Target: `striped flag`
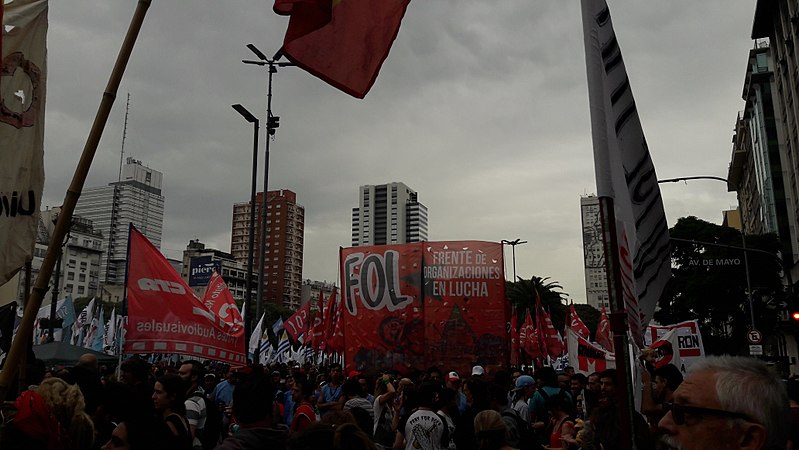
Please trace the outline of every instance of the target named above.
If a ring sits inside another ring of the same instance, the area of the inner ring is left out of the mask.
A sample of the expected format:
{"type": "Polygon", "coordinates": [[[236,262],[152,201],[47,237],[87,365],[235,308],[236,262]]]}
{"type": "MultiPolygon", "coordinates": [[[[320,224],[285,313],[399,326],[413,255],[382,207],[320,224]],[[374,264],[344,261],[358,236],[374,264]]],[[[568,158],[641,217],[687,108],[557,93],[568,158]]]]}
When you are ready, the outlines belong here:
{"type": "Polygon", "coordinates": [[[620,49],[613,27],[606,0],[581,0],[593,146],[598,197],[613,198],[618,245],[617,251],[623,287],[621,295],[626,309],[629,329],[634,341],[639,347],[643,347],[643,333],[671,276],[670,241],[668,228],[654,166],[649,153],[620,49]]]}

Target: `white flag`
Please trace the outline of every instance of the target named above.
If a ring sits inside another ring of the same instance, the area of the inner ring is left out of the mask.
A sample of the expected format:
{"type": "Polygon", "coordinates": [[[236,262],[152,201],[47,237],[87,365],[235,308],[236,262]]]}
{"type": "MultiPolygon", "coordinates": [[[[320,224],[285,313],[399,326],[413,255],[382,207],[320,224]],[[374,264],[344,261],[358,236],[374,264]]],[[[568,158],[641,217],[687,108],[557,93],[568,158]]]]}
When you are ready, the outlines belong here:
{"type": "Polygon", "coordinates": [[[114,308],[105,328],[105,333],[103,347],[103,351],[108,354],[115,354],[116,340],[116,313],[114,308]]]}
{"type": "Polygon", "coordinates": [[[32,260],[37,231],[42,190],[44,181],[43,150],[46,84],[46,45],[48,0],[17,0],[12,2],[5,2],[2,24],[2,63],[4,72],[15,76],[4,76],[0,89],[0,98],[4,107],[0,111],[0,285],[4,284],[28,261],[32,260]]]}
{"type": "Polygon", "coordinates": [[[263,327],[263,325],[265,314],[260,318],[254,330],[252,331],[248,347],[248,353],[255,354],[256,349],[258,349],[261,335],[261,331],[263,327]]]}
{"type": "Polygon", "coordinates": [[[598,196],[613,197],[619,246],[619,256],[624,290],[623,294],[631,334],[639,347],[643,346],[643,333],[670,278],[670,244],[668,230],[655,171],[644,136],[622,57],[605,0],[581,0],[595,168],[598,196]]]}

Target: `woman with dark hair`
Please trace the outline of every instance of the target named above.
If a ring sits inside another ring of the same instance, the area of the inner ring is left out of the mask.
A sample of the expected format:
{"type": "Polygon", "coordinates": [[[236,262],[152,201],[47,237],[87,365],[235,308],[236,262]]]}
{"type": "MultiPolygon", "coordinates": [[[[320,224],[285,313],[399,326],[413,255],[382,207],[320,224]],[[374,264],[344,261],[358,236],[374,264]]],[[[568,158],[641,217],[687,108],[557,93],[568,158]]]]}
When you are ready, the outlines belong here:
{"type": "Polygon", "coordinates": [[[473,420],[476,444],[478,450],[516,450],[507,443],[507,435],[508,429],[499,412],[492,410],[485,410],[478,413],[473,420]]]}
{"type": "Polygon", "coordinates": [[[169,443],[166,448],[177,449],[192,449],[192,438],[188,422],[185,416],[185,400],[186,386],[180,375],[169,373],[163,375],[156,380],[152,397],[155,409],[167,428],[165,438],[169,443]]]}
{"type": "Polygon", "coordinates": [[[572,408],[570,400],[566,398],[564,394],[559,394],[546,399],[546,407],[549,413],[550,419],[548,427],[550,431],[549,444],[551,450],[558,450],[568,448],[569,442],[573,442],[574,428],[574,422],[572,416],[572,408]]]}

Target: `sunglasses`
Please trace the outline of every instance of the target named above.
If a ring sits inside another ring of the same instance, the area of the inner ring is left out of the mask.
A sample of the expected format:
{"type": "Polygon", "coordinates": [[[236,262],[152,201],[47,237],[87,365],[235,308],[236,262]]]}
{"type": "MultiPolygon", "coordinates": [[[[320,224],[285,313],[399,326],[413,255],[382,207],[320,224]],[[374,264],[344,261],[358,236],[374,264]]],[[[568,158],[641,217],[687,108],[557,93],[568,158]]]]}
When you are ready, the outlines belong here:
{"type": "Polygon", "coordinates": [[[757,422],[748,415],[741,413],[722,410],[684,405],[664,401],[663,406],[664,411],[671,412],[674,423],[678,425],[684,425],[686,422],[686,414],[689,414],[697,416],[711,416],[725,418],[731,418],[742,419],[751,422],[757,422]]]}

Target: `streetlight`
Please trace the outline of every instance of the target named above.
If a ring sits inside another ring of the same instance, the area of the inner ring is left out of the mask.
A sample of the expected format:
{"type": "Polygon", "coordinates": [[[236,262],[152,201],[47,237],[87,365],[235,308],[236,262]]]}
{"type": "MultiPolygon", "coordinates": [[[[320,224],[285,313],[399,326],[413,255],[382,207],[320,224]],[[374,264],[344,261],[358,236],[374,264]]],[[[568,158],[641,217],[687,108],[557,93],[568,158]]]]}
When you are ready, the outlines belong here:
{"type": "MultiPolygon", "coordinates": [[[[756,329],[755,322],[752,293],[748,260],[748,250],[746,246],[744,225],[745,223],[741,217],[741,232],[742,246],[744,257],[744,264],[747,287],[747,297],[749,305],[750,319],[751,329],[756,329]]],[[[680,177],[658,180],[658,183],[674,182],[705,179],[710,180],[721,181],[727,184],[728,191],[735,190],[738,203],[739,213],[743,213],[740,204],[740,196],[736,185],[727,179],[722,177],[712,176],[692,176],[688,177],[680,177]]]]}
{"type": "MultiPolygon", "coordinates": [[[[259,120],[244,107],[240,104],[235,104],[231,106],[248,122],[253,124],[254,131],[253,146],[253,159],[252,163],[250,211],[248,252],[245,300],[245,310],[249,311],[251,307],[252,297],[252,276],[254,253],[255,206],[256,194],[259,129],[259,120]]],[[[252,332],[252,317],[248,317],[245,322],[245,336],[250,337],[252,332]]]]}
{"type": "Polygon", "coordinates": [[[507,240],[503,240],[500,242],[504,245],[510,245],[512,248],[513,273],[514,277],[513,277],[514,284],[517,280],[516,269],[515,246],[525,244],[529,241],[523,241],[518,238],[512,241],[507,240]]]}
{"type": "MultiPolygon", "coordinates": [[[[250,60],[242,60],[242,63],[268,67],[268,89],[267,94],[266,127],[267,131],[265,145],[265,160],[263,190],[263,197],[261,207],[261,222],[259,248],[259,263],[258,286],[256,303],[257,307],[256,317],[260,318],[263,310],[263,296],[265,272],[265,248],[267,221],[267,202],[270,144],[270,137],[274,135],[279,125],[279,117],[272,115],[271,107],[273,74],[277,72],[277,67],[293,66],[291,62],[276,62],[283,55],[279,51],[271,60],[253,44],[251,43],[245,46],[258,57],[258,61],[250,60]]],[[[258,361],[260,350],[260,342],[261,330],[257,330],[259,338],[259,344],[254,353],[254,361],[258,361]]]]}

